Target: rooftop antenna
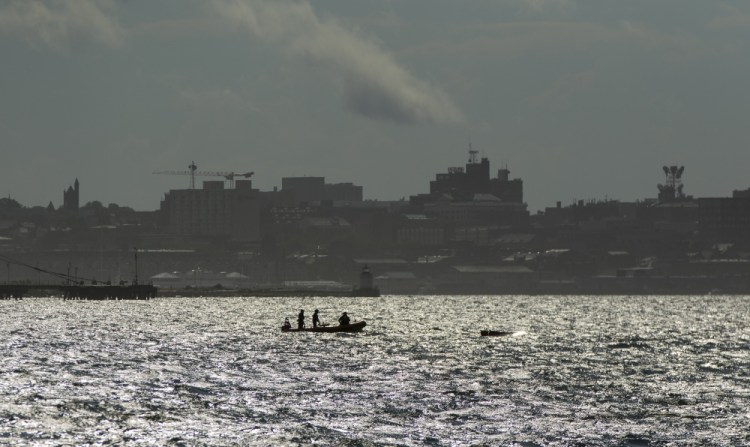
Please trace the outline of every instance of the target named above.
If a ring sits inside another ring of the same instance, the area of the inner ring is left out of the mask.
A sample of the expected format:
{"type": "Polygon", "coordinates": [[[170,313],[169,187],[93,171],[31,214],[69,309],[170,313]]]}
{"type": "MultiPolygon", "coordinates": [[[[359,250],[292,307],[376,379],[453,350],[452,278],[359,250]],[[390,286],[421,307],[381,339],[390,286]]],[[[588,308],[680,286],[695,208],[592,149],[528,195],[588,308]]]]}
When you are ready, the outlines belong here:
{"type": "Polygon", "coordinates": [[[197,170],[197,166],[195,165],[194,161],[191,161],[191,163],[188,167],[190,170],[190,189],[195,189],[195,171],[197,170]]]}
{"type": "Polygon", "coordinates": [[[469,139],[469,163],[472,164],[476,164],[477,162],[477,157],[478,151],[474,150],[472,147],[471,139],[469,139]]]}

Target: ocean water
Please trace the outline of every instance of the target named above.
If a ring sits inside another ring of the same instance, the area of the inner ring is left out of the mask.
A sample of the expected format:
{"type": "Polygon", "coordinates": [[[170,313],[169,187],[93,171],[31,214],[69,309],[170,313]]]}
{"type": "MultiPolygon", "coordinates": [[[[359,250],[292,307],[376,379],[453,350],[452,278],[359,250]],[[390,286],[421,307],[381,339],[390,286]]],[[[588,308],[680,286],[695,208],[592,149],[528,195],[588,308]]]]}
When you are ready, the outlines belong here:
{"type": "Polygon", "coordinates": [[[145,302],[74,302],[51,298],[29,298],[22,301],[0,301],[0,445],[145,445],[550,446],[750,446],[750,297],[730,296],[461,296],[387,296],[379,298],[161,298],[145,302]],[[353,321],[366,320],[369,325],[359,334],[280,333],[279,326],[287,315],[293,322],[300,307],[310,316],[314,308],[320,309],[323,322],[334,322],[341,311],[348,311],[353,321]],[[512,331],[508,337],[479,337],[481,328],[512,331]]]}

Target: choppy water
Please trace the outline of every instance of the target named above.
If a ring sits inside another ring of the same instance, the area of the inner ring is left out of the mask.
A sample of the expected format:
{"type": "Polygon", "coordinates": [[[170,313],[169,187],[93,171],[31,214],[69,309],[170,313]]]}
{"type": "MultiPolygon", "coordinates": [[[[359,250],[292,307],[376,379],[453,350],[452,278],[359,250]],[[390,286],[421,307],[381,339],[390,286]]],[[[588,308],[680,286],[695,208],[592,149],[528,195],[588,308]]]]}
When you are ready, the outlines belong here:
{"type": "Polygon", "coordinates": [[[263,299],[233,298],[165,298],[144,302],[66,302],[50,298],[0,302],[0,444],[31,445],[129,444],[134,445],[362,445],[621,446],[750,445],[750,297],[411,297],[393,296],[376,299],[308,298],[263,299]],[[369,325],[362,334],[282,334],[278,329],[285,315],[293,319],[299,308],[320,309],[323,321],[331,321],[344,309],[356,320],[365,319],[369,325]],[[479,329],[514,330],[514,336],[499,338],[479,337],[479,329]]]}

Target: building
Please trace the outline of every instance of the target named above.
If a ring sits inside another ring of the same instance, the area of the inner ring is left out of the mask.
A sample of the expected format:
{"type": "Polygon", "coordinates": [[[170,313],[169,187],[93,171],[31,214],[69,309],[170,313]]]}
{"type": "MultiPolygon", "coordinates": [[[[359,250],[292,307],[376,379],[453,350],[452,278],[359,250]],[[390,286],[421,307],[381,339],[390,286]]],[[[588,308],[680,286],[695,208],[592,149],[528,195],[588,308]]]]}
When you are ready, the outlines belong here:
{"type": "Polygon", "coordinates": [[[423,214],[403,214],[398,221],[395,234],[396,241],[399,245],[420,246],[440,246],[444,244],[446,239],[444,226],[436,219],[432,219],[423,214]]]}
{"type": "Polygon", "coordinates": [[[456,227],[495,226],[499,225],[514,226],[523,226],[528,224],[529,217],[527,207],[523,200],[523,185],[521,179],[510,180],[508,168],[499,169],[497,178],[490,178],[490,164],[486,157],[477,162],[477,151],[469,150],[469,161],[464,168],[457,167],[449,168],[447,173],[438,173],[434,181],[430,182],[430,193],[410,197],[410,213],[424,215],[439,222],[446,227],[446,235],[456,227]]]}
{"type": "Polygon", "coordinates": [[[282,192],[292,192],[295,198],[294,200],[296,205],[308,205],[325,201],[336,201],[359,202],[363,201],[363,188],[352,183],[325,184],[325,177],[284,177],[282,180],[282,192]]]}
{"type": "Polygon", "coordinates": [[[698,202],[700,229],[702,235],[724,242],[743,240],[750,240],[750,197],[741,197],[709,198],[699,198],[698,202]]]}
{"type": "Polygon", "coordinates": [[[622,202],[614,200],[591,200],[587,201],[579,200],[576,203],[563,207],[561,202],[557,202],[555,207],[546,207],[544,213],[540,220],[548,227],[552,227],[564,225],[571,225],[585,227],[581,223],[602,222],[608,222],[635,219],[639,204],[632,202],[622,202]]]}
{"type": "Polygon", "coordinates": [[[237,180],[234,189],[224,189],[224,181],[203,181],[203,189],[170,190],[165,196],[160,208],[165,229],[171,235],[197,237],[203,236],[216,237],[226,237],[232,240],[251,242],[260,240],[260,191],[253,189],[251,180],[237,180]]]}
{"type": "Polygon", "coordinates": [[[363,187],[355,185],[352,183],[339,183],[335,184],[325,184],[323,192],[323,200],[337,202],[335,201],[348,202],[361,202],[363,199],[363,187]]]}
{"type": "Polygon", "coordinates": [[[469,160],[465,168],[457,167],[448,168],[448,173],[438,173],[435,180],[430,182],[430,196],[435,197],[443,195],[448,195],[457,200],[470,200],[477,194],[491,194],[504,202],[523,203],[523,183],[521,179],[509,180],[510,171],[506,168],[498,170],[497,178],[490,178],[490,161],[485,157],[477,162],[477,151],[469,150],[469,160]]]}
{"type": "Polygon", "coordinates": [[[76,179],[73,186],[68,187],[68,189],[63,191],[63,204],[62,209],[66,211],[77,212],[79,208],[80,204],[80,194],[79,183],[78,179],[76,179]]]}
{"type": "Polygon", "coordinates": [[[291,191],[294,195],[294,200],[295,204],[308,204],[322,200],[324,193],[325,177],[284,177],[282,180],[282,191],[287,192],[291,191]]]}
{"type": "Polygon", "coordinates": [[[442,222],[457,226],[466,226],[492,224],[497,225],[523,226],[528,223],[528,212],[526,204],[514,202],[505,202],[491,194],[476,194],[472,197],[461,201],[441,199],[425,204],[422,210],[426,216],[437,219],[442,222]]]}

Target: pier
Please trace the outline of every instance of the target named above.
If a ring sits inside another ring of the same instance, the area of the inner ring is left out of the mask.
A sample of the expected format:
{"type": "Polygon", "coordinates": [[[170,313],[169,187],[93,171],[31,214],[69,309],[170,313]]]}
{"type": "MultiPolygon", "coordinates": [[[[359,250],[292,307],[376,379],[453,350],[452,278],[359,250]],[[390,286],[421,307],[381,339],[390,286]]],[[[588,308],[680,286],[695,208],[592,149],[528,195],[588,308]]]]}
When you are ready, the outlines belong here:
{"type": "Polygon", "coordinates": [[[11,282],[9,272],[8,279],[4,284],[0,284],[0,298],[5,300],[12,299],[19,300],[27,296],[60,296],[65,300],[148,300],[156,297],[158,288],[150,284],[139,284],[138,280],[137,257],[138,250],[134,248],[135,264],[135,279],[130,283],[122,281],[113,285],[109,281],[101,282],[93,279],[85,280],[76,275],[72,276],[68,273],[54,272],[21,262],[0,253],[0,260],[5,261],[10,273],[10,264],[16,265],[31,269],[37,272],[55,277],[63,281],[58,283],[45,283],[11,282]]]}
{"type": "Polygon", "coordinates": [[[152,285],[137,284],[125,285],[116,285],[48,284],[0,284],[0,299],[21,299],[30,295],[37,296],[44,295],[59,296],[66,300],[147,300],[156,297],[158,289],[152,285]]]}

